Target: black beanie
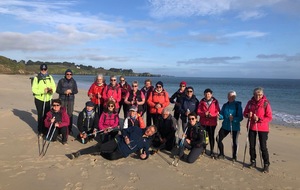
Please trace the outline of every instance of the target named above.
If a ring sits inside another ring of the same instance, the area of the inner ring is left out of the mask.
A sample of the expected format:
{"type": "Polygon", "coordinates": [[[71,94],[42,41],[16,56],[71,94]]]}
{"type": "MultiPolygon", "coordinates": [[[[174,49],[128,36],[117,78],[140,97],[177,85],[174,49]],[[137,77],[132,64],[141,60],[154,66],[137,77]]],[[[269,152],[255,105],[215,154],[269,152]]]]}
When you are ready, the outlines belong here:
{"type": "Polygon", "coordinates": [[[162,81],[158,81],[156,84],[157,85],[155,86],[160,85],[163,87],[163,82],[162,81]]]}
{"type": "Polygon", "coordinates": [[[66,73],[71,72],[69,73],[73,74],[71,69],[68,69],[65,71],[65,76],[66,74],[66,73]]]}

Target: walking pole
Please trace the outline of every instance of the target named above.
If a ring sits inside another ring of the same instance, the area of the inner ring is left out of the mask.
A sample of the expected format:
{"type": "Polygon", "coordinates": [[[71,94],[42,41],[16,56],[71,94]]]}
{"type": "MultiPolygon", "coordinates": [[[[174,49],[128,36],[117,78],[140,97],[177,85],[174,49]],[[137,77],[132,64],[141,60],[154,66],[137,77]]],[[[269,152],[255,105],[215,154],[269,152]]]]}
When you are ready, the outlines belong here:
{"type": "Polygon", "coordinates": [[[43,105],[42,117],[44,117],[45,111],[46,95],[44,92],[43,105]]]}
{"type": "Polygon", "coordinates": [[[49,140],[48,139],[48,143],[44,152],[42,155],[42,157],[45,156],[46,153],[50,144],[56,130],[56,128],[54,125],[54,129],[49,140]]]}
{"type": "Polygon", "coordinates": [[[258,127],[256,122],[256,128],[257,138],[257,142],[259,150],[260,159],[261,163],[262,168],[263,167],[262,154],[259,140],[258,127]]]}
{"type": "Polygon", "coordinates": [[[250,125],[249,127],[250,122],[250,118],[248,118],[247,123],[247,136],[245,146],[244,152],[243,163],[243,167],[242,168],[246,167],[245,166],[245,158],[246,154],[247,146],[249,139],[249,133],[250,125]]]}
{"type": "MultiPolygon", "coordinates": [[[[230,127],[231,133],[230,131],[231,135],[231,139],[232,153],[232,157],[234,152],[233,139],[233,132],[232,125],[232,121],[230,120],[230,127]]],[[[230,114],[230,119],[232,117],[232,114],[230,114]]]]}
{"type": "Polygon", "coordinates": [[[99,119],[100,117],[100,96],[99,98],[100,95],[98,91],[98,109],[99,119]]]}
{"type": "MultiPolygon", "coordinates": [[[[42,153],[43,153],[45,145],[49,136],[51,130],[53,125],[53,123],[51,123],[51,124],[48,131],[46,138],[44,139],[41,152],[39,152],[40,157],[42,153]]],[[[53,117],[54,119],[56,118],[54,117],[53,117]]]]}

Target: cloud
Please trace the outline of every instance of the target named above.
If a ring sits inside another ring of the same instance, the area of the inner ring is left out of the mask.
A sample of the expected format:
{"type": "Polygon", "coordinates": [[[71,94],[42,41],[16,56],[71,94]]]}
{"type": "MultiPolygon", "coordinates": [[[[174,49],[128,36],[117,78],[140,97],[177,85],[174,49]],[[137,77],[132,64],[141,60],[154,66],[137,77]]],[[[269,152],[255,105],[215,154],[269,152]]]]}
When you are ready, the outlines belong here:
{"type": "Polygon", "coordinates": [[[252,10],[254,11],[244,11],[240,13],[238,13],[240,14],[236,17],[239,18],[244,21],[252,19],[258,19],[265,16],[267,14],[257,10],[252,10]]]}
{"type": "Polygon", "coordinates": [[[298,54],[290,56],[289,56],[285,54],[268,54],[270,55],[261,54],[257,55],[257,58],[262,59],[282,59],[288,62],[299,62],[300,60],[300,53],[298,53],[298,54]]]}
{"type": "Polygon", "coordinates": [[[241,58],[237,56],[232,56],[234,57],[219,57],[203,58],[198,58],[192,59],[185,61],[179,61],[176,63],[181,64],[213,64],[228,63],[228,61],[238,60],[241,59],[241,58]]]}
{"type": "Polygon", "coordinates": [[[267,33],[256,31],[241,31],[239,32],[231,33],[223,35],[223,37],[239,37],[252,38],[263,37],[269,34],[267,33]]]}

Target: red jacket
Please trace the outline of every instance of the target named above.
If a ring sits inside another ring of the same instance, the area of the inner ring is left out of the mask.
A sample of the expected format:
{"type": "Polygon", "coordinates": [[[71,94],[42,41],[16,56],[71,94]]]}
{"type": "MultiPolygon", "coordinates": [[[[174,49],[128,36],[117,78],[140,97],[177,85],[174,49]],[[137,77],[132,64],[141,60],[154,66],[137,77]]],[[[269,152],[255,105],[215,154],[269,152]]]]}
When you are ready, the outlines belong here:
{"type": "Polygon", "coordinates": [[[119,103],[121,100],[121,87],[120,89],[119,85],[114,86],[114,87],[110,84],[106,86],[103,91],[104,106],[105,106],[109,99],[113,99],[115,102],[115,108],[119,108],[119,103]]]}
{"type": "Polygon", "coordinates": [[[212,101],[210,105],[211,106],[208,106],[205,98],[204,98],[199,102],[197,110],[197,113],[200,117],[200,124],[203,126],[217,126],[218,113],[220,112],[220,108],[219,105],[218,100],[213,97],[212,96],[212,101]],[[204,114],[208,111],[210,113],[210,117],[206,117],[206,114],[204,114]]]}
{"type": "Polygon", "coordinates": [[[244,117],[248,117],[248,114],[251,112],[257,115],[259,119],[256,123],[252,116],[252,118],[250,120],[250,129],[254,131],[259,130],[257,131],[265,132],[269,132],[269,123],[272,119],[272,110],[269,102],[265,96],[264,96],[258,101],[256,101],[253,96],[252,99],[248,101],[248,102],[243,113],[244,117]]]}
{"type": "Polygon", "coordinates": [[[104,83],[100,86],[98,86],[96,82],[94,82],[89,89],[88,94],[87,92],[88,96],[91,94],[94,96],[91,99],[91,100],[94,104],[98,105],[98,103],[101,104],[103,104],[104,101],[103,96],[103,89],[105,88],[106,84],[104,83]],[[99,100],[98,97],[98,92],[101,96],[101,97],[99,100]],[[99,101],[100,99],[100,103],[99,101]]]}
{"type": "Polygon", "coordinates": [[[52,111],[54,110],[51,109],[48,113],[47,111],[46,117],[44,121],[45,126],[46,128],[50,128],[51,123],[51,119],[52,119],[54,115],[57,122],[58,120],[59,125],[58,128],[67,127],[69,126],[70,122],[70,120],[65,108],[63,107],[61,107],[60,111],[56,113],[52,111]],[[59,114],[59,116],[56,115],[59,114]]]}
{"type": "Polygon", "coordinates": [[[99,130],[103,130],[109,128],[109,127],[114,128],[118,126],[119,126],[119,118],[118,113],[110,113],[110,114],[107,112],[103,112],[100,117],[99,124],[99,130]]]}
{"type": "Polygon", "coordinates": [[[169,97],[168,92],[163,89],[163,91],[159,93],[155,90],[151,92],[150,91],[149,97],[147,101],[149,108],[151,114],[161,114],[163,109],[169,105],[170,104],[169,99],[169,97]],[[155,106],[156,104],[160,104],[161,106],[161,108],[156,109],[155,106]]]}

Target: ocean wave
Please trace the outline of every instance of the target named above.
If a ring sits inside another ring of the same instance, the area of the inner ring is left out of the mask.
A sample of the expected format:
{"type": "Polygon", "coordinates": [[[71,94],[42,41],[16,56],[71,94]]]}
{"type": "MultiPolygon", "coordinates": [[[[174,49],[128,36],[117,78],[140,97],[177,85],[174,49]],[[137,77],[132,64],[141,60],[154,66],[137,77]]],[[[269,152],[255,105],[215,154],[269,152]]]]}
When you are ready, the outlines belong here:
{"type": "Polygon", "coordinates": [[[278,121],[276,122],[284,123],[294,126],[299,126],[300,128],[300,115],[293,115],[285,113],[273,111],[273,120],[278,121]]]}

